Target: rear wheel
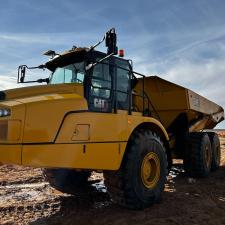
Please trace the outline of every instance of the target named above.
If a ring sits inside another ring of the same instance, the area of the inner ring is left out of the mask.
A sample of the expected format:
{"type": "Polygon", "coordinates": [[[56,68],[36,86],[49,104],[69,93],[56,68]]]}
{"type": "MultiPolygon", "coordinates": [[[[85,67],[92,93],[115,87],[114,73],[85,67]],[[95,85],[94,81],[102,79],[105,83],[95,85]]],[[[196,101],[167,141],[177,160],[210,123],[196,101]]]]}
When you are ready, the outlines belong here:
{"type": "Polygon", "coordinates": [[[205,177],[209,175],[211,169],[212,159],[212,150],[210,140],[208,134],[204,132],[193,132],[188,135],[187,145],[184,160],[184,166],[185,170],[189,176],[196,177],[205,177]]]}
{"type": "Polygon", "coordinates": [[[134,134],[131,140],[128,144],[126,151],[120,170],[115,172],[107,171],[104,172],[105,182],[107,189],[111,196],[114,202],[126,207],[136,209],[141,209],[146,207],[159,200],[161,194],[163,190],[166,181],[167,171],[167,159],[165,149],[160,139],[156,134],[149,131],[139,131],[134,134]]]}
{"type": "Polygon", "coordinates": [[[220,164],[221,156],[220,141],[217,133],[212,132],[208,132],[209,137],[211,142],[212,152],[212,162],[211,169],[212,171],[216,171],[219,168],[220,164]]]}
{"type": "Polygon", "coordinates": [[[43,172],[43,174],[47,182],[48,181],[49,182],[51,186],[60,191],[64,193],[75,194],[79,191],[80,192],[88,182],[88,178],[91,174],[91,172],[87,171],[78,171],[70,169],[44,169],[43,172]]]}

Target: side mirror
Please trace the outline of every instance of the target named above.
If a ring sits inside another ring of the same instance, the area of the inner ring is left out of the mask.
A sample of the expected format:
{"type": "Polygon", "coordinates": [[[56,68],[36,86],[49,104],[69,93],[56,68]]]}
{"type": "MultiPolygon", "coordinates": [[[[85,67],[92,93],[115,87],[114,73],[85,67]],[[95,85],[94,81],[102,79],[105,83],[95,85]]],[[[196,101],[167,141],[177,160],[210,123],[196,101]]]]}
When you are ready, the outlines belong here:
{"type": "Polygon", "coordinates": [[[111,54],[116,55],[118,54],[117,40],[117,36],[115,30],[115,28],[113,28],[109,30],[105,35],[105,42],[107,49],[108,47],[107,51],[107,55],[111,54]]]}
{"type": "Polygon", "coordinates": [[[26,65],[22,65],[18,67],[18,78],[17,82],[19,83],[23,83],[25,78],[26,72],[27,65],[26,67],[26,65]]]}
{"type": "Polygon", "coordinates": [[[44,65],[40,65],[36,67],[29,67],[26,65],[20,65],[18,68],[18,74],[17,83],[30,83],[37,82],[41,83],[44,82],[49,83],[49,78],[36,80],[34,81],[25,81],[26,70],[29,69],[43,69],[43,70],[47,67],[44,65]]]}

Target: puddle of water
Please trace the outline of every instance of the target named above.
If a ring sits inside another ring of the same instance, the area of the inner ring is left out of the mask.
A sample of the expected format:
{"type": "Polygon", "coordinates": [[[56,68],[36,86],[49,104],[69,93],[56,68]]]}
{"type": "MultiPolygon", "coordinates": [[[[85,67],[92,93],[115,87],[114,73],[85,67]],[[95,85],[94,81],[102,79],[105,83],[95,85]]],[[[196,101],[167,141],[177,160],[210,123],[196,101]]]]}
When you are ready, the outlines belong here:
{"type": "Polygon", "coordinates": [[[105,193],[107,192],[105,185],[104,186],[104,182],[102,179],[102,181],[92,184],[93,188],[94,187],[99,191],[105,193]]]}
{"type": "Polygon", "coordinates": [[[169,176],[172,178],[176,178],[179,174],[184,172],[184,169],[179,167],[172,167],[171,172],[170,170],[169,176]]]}

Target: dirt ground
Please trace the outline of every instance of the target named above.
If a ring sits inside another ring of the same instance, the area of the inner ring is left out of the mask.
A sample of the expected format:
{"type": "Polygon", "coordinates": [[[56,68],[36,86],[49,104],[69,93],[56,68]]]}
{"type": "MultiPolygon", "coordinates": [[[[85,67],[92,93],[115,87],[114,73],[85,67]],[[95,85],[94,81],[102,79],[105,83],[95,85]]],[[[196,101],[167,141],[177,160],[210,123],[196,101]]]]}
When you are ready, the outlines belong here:
{"type": "Polygon", "coordinates": [[[104,224],[108,225],[115,224],[123,225],[127,224],[132,225],[145,225],[149,224],[166,225],[179,224],[186,225],[209,224],[213,225],[220,224],[225,225],[225,138],[221,138],[222,156],[221,168],[216,172],[211,173],[209,178],[193,180],[185,176],[181,164],[175,164],[168,178],[168,181],[160,202],[142,211],[135,211],[122,208],[112,203],[106,191],[101,174],[93,173],[90,181],[91,185],[84,195],[72,196],[61,193],[53,189],[43,180],[41,170],[39,169],[27,168],[16,166],[0,166],[0,224],[56,224],[99,225],[104,224]]]}

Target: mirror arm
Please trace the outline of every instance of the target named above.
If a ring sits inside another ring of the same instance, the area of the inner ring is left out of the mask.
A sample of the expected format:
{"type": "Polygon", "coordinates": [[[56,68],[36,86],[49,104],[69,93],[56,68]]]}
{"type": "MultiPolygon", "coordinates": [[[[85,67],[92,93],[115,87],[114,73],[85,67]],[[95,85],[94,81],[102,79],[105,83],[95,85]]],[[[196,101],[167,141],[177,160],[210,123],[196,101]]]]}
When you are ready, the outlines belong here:
{"type": "Polygon", "coordinates": [[[43,83],[44,82],[49,83],[49,78],[44,78],[46,79],[40,79],[33,81],[25,81],[19,83],[43,83]]]}
{"type": "Polygon", "coordinates": [[[109,58],[115,54],[113,53],[110,54],[98,61],[94,63],[89,63],[91,64],[87,65],[85,69],[87,70],[85,71],[87,71],[94,67],[98,64],[109,58]]]}
{"type": "Polygon", "coordinates": [[[98,46],[104,41],[106,37],[104,36],[102,40],[97,43],[93,46],[92,45],[88,51],[89,52],[96,48],[98,46]]]}
{"type": "Polygon", "coordinates": [[[45,69],[47,67],[45,65],[41,64],[41,65],[34,67],[28,67],[26,66],[27,69],[45,69]]]}

